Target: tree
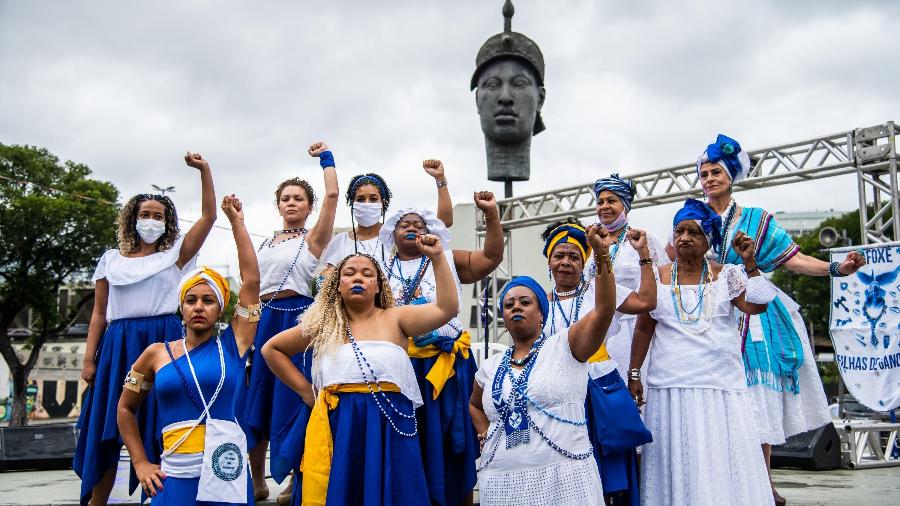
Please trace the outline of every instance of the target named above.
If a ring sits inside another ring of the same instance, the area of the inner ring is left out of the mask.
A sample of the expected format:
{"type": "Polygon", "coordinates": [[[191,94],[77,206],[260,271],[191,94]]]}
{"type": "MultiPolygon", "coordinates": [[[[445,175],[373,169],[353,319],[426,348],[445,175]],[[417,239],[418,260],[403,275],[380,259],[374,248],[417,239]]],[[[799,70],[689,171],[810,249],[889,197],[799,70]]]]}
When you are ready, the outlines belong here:
{"type": "MultiPolygon", "coordinates": [[[[25,408],[27,380],[47,337],[63,332],[67,328],[66,315],[60,315],[57,294],[62,283],[85,278],[104,251],[116,243],[114,223],[117,211],[118,190],[110,183],[90,179],[91,170],[85,165],[69,161],[63,163],[44,148],[0,144],[0,351],[9,367],[14,386],[10,425],[26,424],[25,408]],[[19,359],[7,334],[17,314],[29,307],[36,316],[30,339],[31,349],[23,364],[19,359]]],[[[75,312],[90,299],[86,296],[76,308],[75,312]]]]}

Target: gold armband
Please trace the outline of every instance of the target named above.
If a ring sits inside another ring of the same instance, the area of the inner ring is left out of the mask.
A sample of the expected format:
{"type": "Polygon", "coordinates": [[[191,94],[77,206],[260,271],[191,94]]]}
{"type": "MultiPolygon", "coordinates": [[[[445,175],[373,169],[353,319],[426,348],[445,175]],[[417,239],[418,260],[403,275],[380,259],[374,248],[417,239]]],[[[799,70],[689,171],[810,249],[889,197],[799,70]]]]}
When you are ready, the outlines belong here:
{"type": "Polygon", "coordinates": [[[250,323],[254,323],[259,321],[261,316],[261,305],[259,302],[246,306],[242,306],[239,298],[234,308],[234,315],[240,317],[247,318],[250,323]]]}
{"type": "Polygon", "coordinates": [[[596,272],[599,274],[601,271],[599,266],[606,266],[606,273],[611,273],[613,272],[610,254],[608,252],[602,253],[595,252],[594,257],[595,263],[598,267],[596,272]]]}
{"type": "Polygon", "coordinates": [[[140,393],[142,390],[149,391],[152,387],[152,382],[144,381],[144,375],[132,369],[127,374],[122,388],[130,390],[136,393],[140,393]]]}

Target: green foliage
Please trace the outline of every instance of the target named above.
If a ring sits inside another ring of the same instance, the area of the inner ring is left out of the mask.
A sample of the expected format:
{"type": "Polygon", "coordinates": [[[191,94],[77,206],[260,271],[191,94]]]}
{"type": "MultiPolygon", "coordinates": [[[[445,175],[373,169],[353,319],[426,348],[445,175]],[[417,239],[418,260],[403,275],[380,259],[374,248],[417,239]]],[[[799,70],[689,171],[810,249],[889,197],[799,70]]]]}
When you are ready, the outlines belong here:
{"type": "Polygon", "coordinates": [[[62,283],[83,279],[91,270],[104,251],[116,244],[114,221],[117,213],[118,190],[110,183],[90,179],[91,171],[86,165],[69,161],[63,162],[43,148],[0,144],[0,263],[0,351],[9,365],[13,378],[15,396],[24,395],[24,383],[47,336],[57,330],[64,315],[60,315],[57,306],[57,293],[62,283]],[[32,350],[25,364],[21,364],[12,349],[7,332],[15,316],[27,306],[37,314],[37,328],[33,329],[32,350]]]}

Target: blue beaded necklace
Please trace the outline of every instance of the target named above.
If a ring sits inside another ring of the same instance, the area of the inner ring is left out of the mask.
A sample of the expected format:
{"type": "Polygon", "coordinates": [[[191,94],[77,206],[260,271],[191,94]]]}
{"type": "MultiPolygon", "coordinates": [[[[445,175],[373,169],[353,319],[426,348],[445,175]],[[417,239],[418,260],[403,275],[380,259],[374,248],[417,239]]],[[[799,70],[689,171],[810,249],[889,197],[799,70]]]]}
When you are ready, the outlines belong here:
{"type": "Polygon", "coordinates": [[[734,217],[736,213],[737,207],[735,200],[732,198],[725,212],[725,218],[722,222],[721,233],[721,242],[717,254],[717,262],[721,264],[725,264],[725,259],[729,250],[728,246],[730,231],[734,217]]]}
{"type": "MultiPolygon", "coordinates": [[[[305,241],[307,232],[305,228],[295,230],[300,233],[301,241],[296,253],[289,267],[279,285],[277,289],[267,301],[260,302],[263,309],[271,309],[276,311],[289,312],[303,310],[303,306],[295,308],[282,308],[272,305],[273,302],[281,291],[294,268],[305,245],[305,241]]],[[[269,241],[270,247],[273,247],[272,241],[269,241]]]]}
{"type": "Polygon", "coordinates": [[[409,278],[404,277],[402,271],[402,262],[399,258],[399,254],[395,254],[391,261],[388,271],[389,277],[401,281],[401,293],[398,301],[399,305],[408,305],[411,301],[414,294],[430,264],[430,259],[423,255],[421,258],[419,266],[415,274],[409,278]],[[396,263],[398,274],[394,275],[394,266],[396,263]]]}
{"type": "Polygon", "coordinates": [[[350,329],[349,322],[346,328],[348,339],[354,352],[359,369],[372,397],[382,414],[389,423],[395,432],[402,436],[409,437],[415,437],[417,434],[417,421],[414,410],[412,414],[406,414],[397,409],[390,399],[382,389],[379,381],[373,369],[362,352],[350,329]],[[385,401],[390,408],[394,413],[402,418],[413,420],[414,428],[412,432],[404,432],[398,427],[392,417],[383,406],[379,398],[385,401]],[[368,379],[371,375],[372,380],[368,379]]]}
{"type": "MultiPolygon", "coordinates": [[[[615,265],[616,260],[621,248],[627,237],[630,226],[627,222],[623,227],[619,236],[610,249],[610,265],[615,265]]],[[[597,266],[595,261],[591,266],[591,278],[597,275],[597,266]]]]}
{"type": "Polygon", "coordinates": [[[565,328],[569,328],[573,324],[578,321],[583,300],[584,290],[584,283],[580,282],[575,292],[575,301],[570,309],[569,317],[567,317],[563,308],[561,302],[558,292],[554,289],[551,295],[551,299],[553,303],[551,310],[551,324],[550,335],[556,334],[555,316],[557,308],[565,325],[565,328]]]}
{"type": "Polygon", "coordinates": [[[711,276],[711,272],[708,260],[704,257],[703,268],[700,277],[700,281],[697,288],[698,294],[698,301],[694,308],[689,311],[684,308],[681,293],[681,285],[677,279],[677,260],[672,263],[670,284],[672,301],[675,313],[680,323],[684,325],[694,325],[698,323],[704,315],[704,308],[705,294],[708,286],[712,281],[711,276]]]}

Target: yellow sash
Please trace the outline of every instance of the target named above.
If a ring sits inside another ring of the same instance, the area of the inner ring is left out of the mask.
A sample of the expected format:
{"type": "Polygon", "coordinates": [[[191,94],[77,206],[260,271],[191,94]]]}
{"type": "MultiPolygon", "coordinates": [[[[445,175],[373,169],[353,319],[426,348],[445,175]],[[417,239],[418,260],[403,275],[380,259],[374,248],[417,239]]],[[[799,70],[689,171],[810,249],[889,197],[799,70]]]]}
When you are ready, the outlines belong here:
{"type": "Polygon", "coordinates": [[[605,343],[588,359],[589,364],[590,363],[600,362],[611,359],[608,354],[605,343]]]}
{"type": "Polygon", "coordinates": [[[412,337],[409,338],[407,351],[410,358],[426,358],[438,356],[438,358],[433,365],[425,377],[433,386],[433,400],[437,399],[444,386],[449,379],[455,375],[454,366],[457,352],[461,352],[465,359],[469,359],[469,351],[471,347],[471,339],[470,334],[464,330],[456,340],[450,352],[444,352],[439,348],[433,345],[429,345],[421,348],[415,345],[412,337]]]}
{"type": "MultiPolygon", "coordinates": [[[[192,431],[181,445],[177,447],[173,453],[182,453],[182,454],[203,452],[205,447],[205,425],[200,424],[192,431]]],[[[170,448],[192,427],[186,426],[167,431],[162,434],[164,451],[170,448]]]]}
{"type": "MultiPolygon", "coordinates": [[[[301,460],[300,469],[302,473],[302,505],[325,505],[333,455],[333,439],[328,414],[338,406],[339,400],[338,393],[370,393],[369,385],[363,383],[358,384],[339,384],[329,385],[320,391],[310,416],[306,430],[304,454],[301,460]]],[[[395,384],[387,382],[378,383],[382,392],[400,392],[400,388],[395,384]]]]}

